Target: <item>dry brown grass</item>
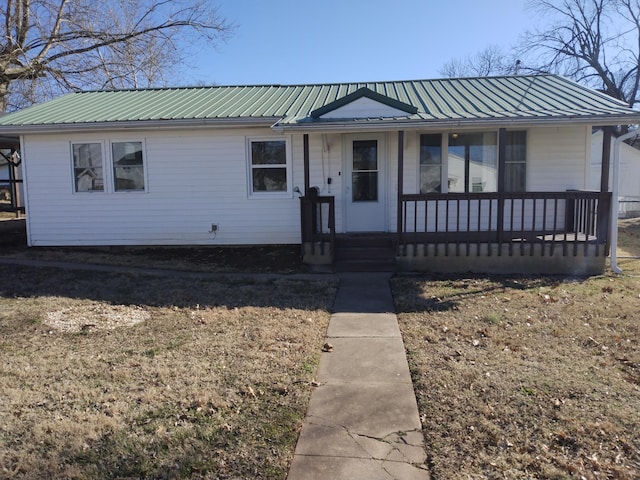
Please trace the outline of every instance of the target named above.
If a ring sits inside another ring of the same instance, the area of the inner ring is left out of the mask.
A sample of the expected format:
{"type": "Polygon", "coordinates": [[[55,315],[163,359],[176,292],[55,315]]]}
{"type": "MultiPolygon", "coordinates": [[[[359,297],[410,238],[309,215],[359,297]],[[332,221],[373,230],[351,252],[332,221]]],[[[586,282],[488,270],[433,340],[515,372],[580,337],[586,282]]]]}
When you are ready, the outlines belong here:
{"type": "MultiPolygon", "coordinates": [[[[335,284],[282,280],[257,282],[153,277],[10,267],[0,267],[0,478],[284,478],[305,411],[335,289],[335,284]]],[[[398,277],[392,283],[421,413],[433,479],[640,478],[640,259],[640,220],[622,221],[619,255],[622,277],[611,274],[585,279],[550,277],[398,277]]],[[[251,262],[243,250],[187,249],[25,249],[18,246],[2,250],[10,255],[47,259],[219,271],[302,271],[294,251],[287,247],[262,251],[262,263],[251,262]]]]}
{"type": "MultiPolygon", "coordinates": [[[[626,273],[618,277],[610,273],[593,278],[513,277],[398,278],[392,281],[402,331],[414,380],[433,479],[562,479],[638,479],[640,475],[640,259],[621,258],[619,263],[626,273]]],[[[622,221],[620,257],[640,255],[640,220],[622,221]]]]}
{"type": "Polygon", "coordinates": [[[266,281],[208,280],[83,272],[0,266],[0,478],[264,478],[281,479],[285,477],[305,411],[335,292],[335,283],[283,280],[266,281]]]}

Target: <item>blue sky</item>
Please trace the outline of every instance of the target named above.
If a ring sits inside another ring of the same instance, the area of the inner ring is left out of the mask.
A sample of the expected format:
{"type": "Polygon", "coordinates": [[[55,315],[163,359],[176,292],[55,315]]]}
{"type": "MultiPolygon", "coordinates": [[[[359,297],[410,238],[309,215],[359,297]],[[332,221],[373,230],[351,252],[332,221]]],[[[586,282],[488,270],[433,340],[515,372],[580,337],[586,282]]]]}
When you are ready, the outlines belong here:
{"type": "Polygon", "coordinates": [[[490,45],[500,45],[507,49],[517,42],[519,35],[534,27],[530,13],[525,8],[526,0],[243,0],[215,0],[220,14],[237,25],[237,31],[227,42],[203,51],[190,61],[194,66],[184,83],[231,85],[236,84],[291,84],[438,78],[443,65],[452,59],[473,55],[490,45]]]}

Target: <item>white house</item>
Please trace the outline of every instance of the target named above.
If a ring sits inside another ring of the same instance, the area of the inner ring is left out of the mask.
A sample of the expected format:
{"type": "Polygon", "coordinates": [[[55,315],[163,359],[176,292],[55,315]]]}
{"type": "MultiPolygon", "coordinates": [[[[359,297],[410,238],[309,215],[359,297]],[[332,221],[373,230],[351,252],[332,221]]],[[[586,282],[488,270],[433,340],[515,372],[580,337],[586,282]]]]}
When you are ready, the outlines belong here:
{"type": "Polygon", "coordinates": [[[640,114],[614,99],[558,76],[542,75],[338,84],[229,86],[81,92],[71,94],[0,118],[0,135],[20,137],[24,171],[29,246],[118,245],[201,245],[302,244],[306,262],[333,262],[341,238],[366,233],[391,238],[399,268],[427,270],[537,271],[587,273],[602,271],[608,246],[610,192],[585,192],[590,188],[591,134],[593,127],[639,123],[640,114]]]}

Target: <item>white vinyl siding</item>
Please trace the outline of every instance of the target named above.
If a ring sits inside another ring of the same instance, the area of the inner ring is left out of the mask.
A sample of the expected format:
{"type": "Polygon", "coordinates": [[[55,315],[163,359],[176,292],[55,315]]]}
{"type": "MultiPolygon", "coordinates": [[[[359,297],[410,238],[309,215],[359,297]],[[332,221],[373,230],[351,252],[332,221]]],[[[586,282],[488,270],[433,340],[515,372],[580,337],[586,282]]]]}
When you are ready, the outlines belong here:
{"type": "MultiPolygon", "coordinates": [[[[28,174],[28,217],[31,245],[162,245],[199,244],[204,245],[291,244],[300,242],[300,222],[299,201],[297,197],[264,198],[257,202],[247,198],[246,137],[263,136],[272,132],[265,130],[218,130],[145,132],[145,165],[149,188],[147,194],[77,195],[69,187],[73,181],[70,166],[68,137],[60,134],[26,136],[24,140],[25,157],[30,159],[28,174]],[[210,233],[212,222],[219,226],[215,236],[210,233]]],[[[303,185],[303,169],[291,167],[291,185],[303,185]]],[[[129,136],[120,137],[116,132],[109,132],[103,136],[113,142],[132,140],[129,136]]],[[[296,150],[296,158],[302,159],[302,140],[295,139],[290,145],[296,150]]],[[[83,135],[74,135],[74,141],[84,142],[83,135]]],[[[86,134],[86,141],[95,141],[95,135],[86,134]]]]}
{"type": "MultiPolygon", "coordinates": [[[[137,140],[144,140],[145,194],[74,194],[74,175],[70,152],[70,143],[91,143],[100,138],[108,139],[103,151],[109,153],[111,143],[135,141],[130,132],[107,132],[66,135],[62,133],[23,136],[23,153],[26,183],[27,217],[30,245],[190,245],[294,244],[300,242],[300,196],[292,194],[295,186],[304,191],[303,150],[303,135],[275,136],[268,127],[256,128],[145,131],[137,140]],[[287,178],[290,194],[265,197],[257,200],[248,196],[247,138],[287,139],[290,150],[290,171],[287,178]],[[210,232],[213,222],[219,226],[215,235],[210,232]]],[[[591,127],[527,128],[527,191],[561,191],[584,188],[589,161],[586,154],[591,127]]],[[[323,134],[310,134],[310,186],[318,186],[321,195],[335,195],[337,233],[344,232],[344,212],[344,136],[339,133],[328,133],[323,141],[323,134]]],[[[386,134],[386,194],[388,231],[396,231],[397,197],[397,131],[386,134]]],[[[419,133],[407,131],[404,140],[404,193],[418,193],[420,189],[419,172],[419,133]]],[[[111,170],[105,158],[105,177],[111,170]]]]}
{"type": "Polygon", "coordinates": [[[591,126],[575,126],[577,127],[553,128],[537,128],[528,130],[527,140],[528,144],[527,185],[527,191],[565,191],[569,189],[583,189],[587,188],[586,179],[586,171],[588,159],[587,143],[590,138],[591,126]]]}

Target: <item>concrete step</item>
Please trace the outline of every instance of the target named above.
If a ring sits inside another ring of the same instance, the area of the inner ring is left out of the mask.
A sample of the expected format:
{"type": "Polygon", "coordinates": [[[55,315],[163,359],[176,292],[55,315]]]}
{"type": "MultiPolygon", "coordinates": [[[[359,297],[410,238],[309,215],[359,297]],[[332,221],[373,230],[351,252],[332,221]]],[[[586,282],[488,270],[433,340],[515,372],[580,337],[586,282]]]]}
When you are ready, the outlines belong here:
{"type": "Polygon", "coordinates": [[[335,272],[392,272],[396,270],[395,252],[393,238],[390,234],[353,234],[351,235],[341,235],[336,239],[335,262],[335,272]]]}
{"type": "Polygon", "coordinates": [[[393,249],[389,247],[337,247],[335,256],[336,261],[349,260],[379,259],[383,260],[395,258],[395,256],[393,249]]]}
{"type": "Polygon", "coordinates": [[[336,261],[334,265],[335,271],[339,273],[346,272],[393,272],[397,270],[395,258],[387,261],[363,260],[346,260],[336,261]]]}
{"type": "Polygon", "coordinates": [[[345,235],[340,235],[336,237],[336,247],[339,248],[393,248],[394,240],[393,242],[393,237],[387,234],[349,234],[345,235]]]}

